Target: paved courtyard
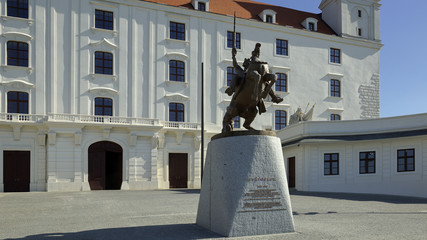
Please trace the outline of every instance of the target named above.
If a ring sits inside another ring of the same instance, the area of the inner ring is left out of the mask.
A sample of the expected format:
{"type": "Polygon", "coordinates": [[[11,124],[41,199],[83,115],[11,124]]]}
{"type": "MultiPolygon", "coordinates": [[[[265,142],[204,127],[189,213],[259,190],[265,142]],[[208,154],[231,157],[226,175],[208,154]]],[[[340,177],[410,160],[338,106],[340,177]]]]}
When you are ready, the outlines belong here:
{"type": "MultiPolygon", "coordinates": [[[[157,191],[105,191],[58,193],[37,192],[25,193],[0,193],[0,239],[139,239],[222,239],[219,235],[199,227],[195,224],[199,194],[199,190],[161,190],[157,191]]],[[[372,195],[322,193],[290,192],[296,229],[296,233],[263,236],[232,238],[231,239],[342,239],[427,239],[427,199],[372,195]]]]}

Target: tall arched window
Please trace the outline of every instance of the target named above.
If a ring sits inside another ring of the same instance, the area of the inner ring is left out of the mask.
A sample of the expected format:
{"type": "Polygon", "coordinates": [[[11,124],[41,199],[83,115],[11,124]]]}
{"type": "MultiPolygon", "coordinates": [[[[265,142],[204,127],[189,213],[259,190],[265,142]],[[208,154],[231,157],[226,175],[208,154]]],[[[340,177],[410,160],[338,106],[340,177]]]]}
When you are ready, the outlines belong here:
{"type": "Polygon", "coordinates": [[[276,110],[275,113],[275,130],[279,130],[285,127],[286,126],[287,112],[282,110],[276,110]]]}
{"type": "Polygon", "coordinates": [[[185,82],[185,63],[181,61],[175,60],[170,60],[169,63],[169,80],[172,81],[185,82]]]}
{"type": "Polygon", "coordinates": [[[184,104],[178,103],[169,103],[169,121],[182,122],[184,122],[184,104]]]}
{"type": "Polygon", "coordinates": [[[283,73],[277,73],[277,80],[275,84],[276,87],[275,88],[276,91],[287,92],[287,74],[283,73]]]}
{"type": "Polygon", "coordinates": [[[341,97],[341,88],[340,84],[341,85],[339,80],[331,79],[330,84],[330,96],[333,97],[341,97]]]}

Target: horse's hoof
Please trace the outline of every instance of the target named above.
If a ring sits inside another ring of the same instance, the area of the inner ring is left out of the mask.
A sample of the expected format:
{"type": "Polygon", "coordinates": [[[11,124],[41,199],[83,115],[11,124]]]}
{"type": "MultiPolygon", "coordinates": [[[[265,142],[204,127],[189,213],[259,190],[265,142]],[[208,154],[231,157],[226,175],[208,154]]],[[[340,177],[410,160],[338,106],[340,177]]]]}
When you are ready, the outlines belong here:
{"type": "Polygon", "coordinates": [[[249,125],[244,125],[242,126],[248,130],[256,130],[253,128],[249,125]]]}

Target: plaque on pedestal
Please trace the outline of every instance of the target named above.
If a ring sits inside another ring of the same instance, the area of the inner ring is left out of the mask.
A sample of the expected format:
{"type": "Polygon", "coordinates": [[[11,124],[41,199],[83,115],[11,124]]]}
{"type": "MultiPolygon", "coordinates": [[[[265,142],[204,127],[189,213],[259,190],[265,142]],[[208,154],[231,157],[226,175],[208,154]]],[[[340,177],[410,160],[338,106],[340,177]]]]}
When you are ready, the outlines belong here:
{"type": "Polygon", "coordinates": [[[209,144],[198,209],[197,220],[198,225],[225,236],[243,236],[273,234],[295,232],[286,174],[280,139],[276,137],[274,132],[262,131],[238,131],[216,135],[209,144]]]}

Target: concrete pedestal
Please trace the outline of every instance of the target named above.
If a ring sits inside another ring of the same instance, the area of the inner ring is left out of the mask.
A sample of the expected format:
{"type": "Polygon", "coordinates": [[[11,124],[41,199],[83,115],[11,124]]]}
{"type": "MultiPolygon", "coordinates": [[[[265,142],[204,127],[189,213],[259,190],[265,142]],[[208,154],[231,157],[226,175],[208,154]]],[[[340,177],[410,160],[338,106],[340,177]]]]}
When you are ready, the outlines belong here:
{"type": "Polygon", "coordinates": [[[213,140],[209,143],[198,209],[197,220],[198,225],[225,236],[244,236],[272,234],[294,232],[294,225],[285,168],[280,139],[275,136],[274,132],[260,131],[240,131],[214,136],[213,140]]]}

